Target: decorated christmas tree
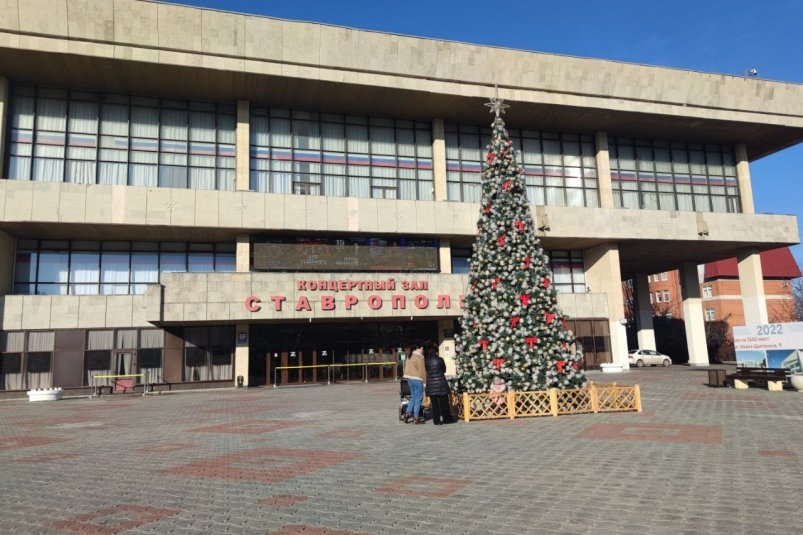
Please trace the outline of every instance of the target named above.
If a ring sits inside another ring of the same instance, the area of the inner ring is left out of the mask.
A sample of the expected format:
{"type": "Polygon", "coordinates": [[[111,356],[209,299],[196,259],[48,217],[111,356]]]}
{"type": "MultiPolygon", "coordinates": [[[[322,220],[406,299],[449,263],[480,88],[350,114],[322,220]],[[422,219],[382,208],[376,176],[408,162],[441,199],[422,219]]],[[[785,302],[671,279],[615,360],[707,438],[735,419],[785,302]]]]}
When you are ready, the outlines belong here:
{"type": "Polygon", "coordinates": [[[588,380],[581,368],[582,355],[571,332],[566,330],[562,314],[558,307],[557,296],[547,258],[537,237],[526,195],[522,169],[516,161],[513,146],[501,115],[508,106],[498,97],[487,104],[495,115],[491,142],[488,146],[487,161],[483,171],[481,208],[477,236],[473,248],[469,281],[470,285],[461,322],[462,331],[457,340],[457,387],[470,392],[488,392],[496,376],[500,377],[510,390],[521,391],[583,387],[588,380]]]}

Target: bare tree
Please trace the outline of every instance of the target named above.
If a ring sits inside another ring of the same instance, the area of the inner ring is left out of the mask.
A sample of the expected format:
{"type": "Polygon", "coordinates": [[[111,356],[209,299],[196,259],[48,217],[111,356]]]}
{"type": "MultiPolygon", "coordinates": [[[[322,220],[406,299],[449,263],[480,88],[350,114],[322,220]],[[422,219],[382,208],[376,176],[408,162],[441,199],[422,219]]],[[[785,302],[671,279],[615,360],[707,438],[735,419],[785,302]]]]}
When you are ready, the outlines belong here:
{"type": "Polygon", "coordinates": [[[769,323],[780,323],[798,321],[803,321],[803,278],[800,278],[788,281],[789,287],[789,295],[782,299],[777,299],[767,302],[769,319],[769,323]]]}
{"type": "Polygon", "coordinates": [[[795,321],[803,321],[803,278],[799,278],[791,281],[792,288],[793,308],[793,317],[795,321]]]}

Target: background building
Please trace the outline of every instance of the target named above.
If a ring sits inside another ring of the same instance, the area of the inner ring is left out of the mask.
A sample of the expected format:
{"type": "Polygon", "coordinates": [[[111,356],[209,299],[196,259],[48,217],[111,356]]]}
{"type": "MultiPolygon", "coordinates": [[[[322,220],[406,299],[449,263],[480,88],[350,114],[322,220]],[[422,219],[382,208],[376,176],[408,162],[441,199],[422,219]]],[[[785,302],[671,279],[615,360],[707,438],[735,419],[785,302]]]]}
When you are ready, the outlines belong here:
{"type": "MultiPolygon", "coordinates": [[[[699,265],[700,286],[709,345],[709,353],[716,352],[719,360],[734,360],[733,350],[732,327],[746,325],[737,261],[736,257],[699,265]]],[[[763,278],[763,289],[768,322],[774,323],[795,321],[799,320],[795,280],[802,276],[789,247],[760,252],[763,278]]],[[[682,326],[683,312],[681,296],[680,273],[676,270],[648,275],[651,311],[659,326],[659,345],[663,351],[672,355],[678,361],[682,361],[686,349],[680,349],[675,337],[683,338],[682,326]]],[[[632,282],[623,284],[626,307],[633,306],[632,282]]],[[[634,347],[637,343],[634,333],[629,332],[629,345],[634,347]]]]}
{"type": "MultiPolygon", "coordinates": [[[[738,274],[738,266],[735,258],[705,264],[702,288],[703,304],[706,321],[722,320],[727,322],[730,329],[734,326],[745,325],[745,316],[738,274]]],[[[763,284],[769,323],[777,323],[795,321],[796,317],[793,290],[793,281],[801,276],[801,272],[789,248],[781,248],[760,253],[763,277],[763,284]]]]}
{"type": "MultiPolygon", "coordinates": [[[[291,368],[335,364],[340,379],[391,377],[400,349],[421,338],[437,339],[446,358],[454,354],[453,337],[479,205],[479,184],[490,120],[484,105],[495,85],[512,106],[506,120],[523,165],[534,217],[545,249],[550,251],[560,303],[585,350],[588,368],[612,360],[628,365],[621,280],[634,278],[640,310],[649,310],[648,274],[680,269],[682,307],[692,364],[707,363],[697,264],[736,256],[748,323],[767,318],[758,252],[799,242],[795,217],[754,213],[748,163],[803,140],[803,87],[793,84],[447,42],[134,0],[9,0],[0,16],[0,259],[1,389],[16,391],[36,386],[85,387],[97,373],[139,372],[186,387],[230,384],[240,375],[246,383],[321,381],[324,368],[291,368]]],[[[638,316],[641,347],[654,347],[651,312],[638,316]]]]}

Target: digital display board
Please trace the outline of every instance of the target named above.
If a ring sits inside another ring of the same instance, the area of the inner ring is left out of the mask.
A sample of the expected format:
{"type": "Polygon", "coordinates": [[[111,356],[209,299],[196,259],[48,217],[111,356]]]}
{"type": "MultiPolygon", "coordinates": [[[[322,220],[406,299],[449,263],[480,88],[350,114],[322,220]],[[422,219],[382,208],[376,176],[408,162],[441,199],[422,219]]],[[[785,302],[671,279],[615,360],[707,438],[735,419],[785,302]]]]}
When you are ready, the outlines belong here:
{"type": "Polygon", "coordinates": [[[296,238],[278,238],[255,239],[253,246],[253,269],[267,271],[348,272],[439,272],[439,259],[438,240],[431,240],[396,238],[320,238],[298,237],[296,238]]]}

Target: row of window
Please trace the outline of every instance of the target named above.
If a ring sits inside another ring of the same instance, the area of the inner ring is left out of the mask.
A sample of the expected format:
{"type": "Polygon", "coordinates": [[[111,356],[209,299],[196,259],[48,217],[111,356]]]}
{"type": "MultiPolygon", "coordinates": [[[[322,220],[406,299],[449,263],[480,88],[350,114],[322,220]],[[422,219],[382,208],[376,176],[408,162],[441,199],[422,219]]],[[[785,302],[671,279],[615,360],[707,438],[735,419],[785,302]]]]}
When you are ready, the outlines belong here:
{"type": "Polygon", "coordinates": [[[92,295],[141,294],[145,292],[149,284],[159,283],[159,273],[174,272],[234,272],[236,265],[235,243],[199,243],[94,241],[29,240],[18,240],[14,279],[14,293],[30,295],[92,295]]]}
{"type": "MultiPolygon", "coordinates": [[[[585,293],[589,291],[586,285],[583,254],[580,250],[555,250],[545,252],[549,258],[549,268],[553,274],[553,285],[559,293],[585,293]]],[[[465,274],[470,273],[470,250],[453,250],[452,261],[452,273],[465,274]]]]}
{"type": "Polygon", "coordinates": [[[652,275],[648,275],[647,277],[647,281],[648,283],[652,282],[667,281],[668,277],[668,273],[666,272],[663,272],[652,275]]]}
{"type": "MultiPolygon", "coordinates": [[[[7,175],[11,179],[225,190],[234,190],[236,110],[234,104],[197,102],[17,86],[12,87],[7,175]]],[[[250,118],[250,186],[253,191],[313,195],[432,200],[434,191],[431,125],[421,122],[254,108],[250,118]]],[[[727,212],[740,211],[733,147],[613,137],[609,139],[614,206],[623,208],[727,212]]],[[[528,199],[534,205],[599,207],[599,191],[593,135],[510,129],[510,133],[517,159],[522,166],[528,199]]],[[[447,199],[460,202],[479,202],[489,132],[487,127],[446,124],[445,133],[447,168],[447,199]]]]}
{"type": "Polygon", "coordinates": [[[433,200],[432,144],[430,124],[419,122],[254,108],[251,114],[251,190],[262,192],[416,200],[433,200]]]}
{"type": "Polygon", "coordinates": [[[710,145],[610,137],[609,144],[612,186],[615,206],[621,208],[735,213],[740,211],[738,183],[736,176],[735,155],[733,146],[710,145]]]}
{"type": "MultiPolygon", "coordinates": [[[[598,207],[599,201],[595,148],[592,136],[573,134],[510,129],[509,132],[517,160],[522,166],[529,203],[541,205],[598,207]]],[[[487,128],[449,124],[445,125],[445,138],[447,165],[447,195],[449,200],[461,202],[479,202],[481,198],[481,178],[486,160],[488,136],[487,128]]]]}
{"type": "MultiPolygon", "coordinates": [[[[14,293],[28,295],[108,295],[143,294],[149,285],[159,283],[159,274],[170,272],[234,272],[236,267],[235,243],[201,243],[155,242],[37,240],[18,239],[14,277],[14,293]]],[[[546,251],[550,259],[549,266],[553,273],[553,283],[560,293],[586,293],[583,251],[546,251]]],[[[469,250],[454,249],[452,260],[452,273],[469,273],[469,250]]]]}
{"type": "Polygon", "coordinates": [[[13,91],[9,151],[8,178],[22,180],[202,189],[234,190],[235,162],[235,105],[170,100],[111,94],[102,94],[15,86],[13,91]]]}
{"type": "MultiPolygon", "coordinates": [[[[115,375],[137,375],[132,380],[136,383],[158,383],[163,381],[164,360],[163,356],[164,332],[159,329],[126,329],[122,330],[87,330],[83,364],[83,386],[113,385],[113,379],[104,376],[115,375]]],[[[45,332],[19,332],[0,333],[0,390],[22,390],[32,388],[51,388],[53,384],[53,357],[55,332],[45,332]]],[[[183,353],[183,381],[232,380],[233,373],[234,327],[223,327],[185,328],[185,347],[183,353]]]]}

